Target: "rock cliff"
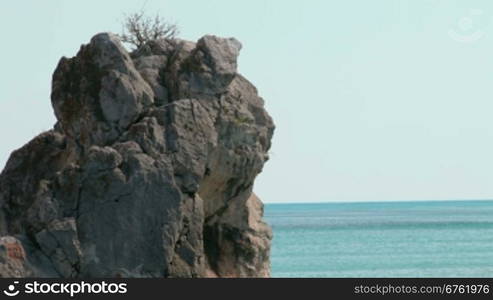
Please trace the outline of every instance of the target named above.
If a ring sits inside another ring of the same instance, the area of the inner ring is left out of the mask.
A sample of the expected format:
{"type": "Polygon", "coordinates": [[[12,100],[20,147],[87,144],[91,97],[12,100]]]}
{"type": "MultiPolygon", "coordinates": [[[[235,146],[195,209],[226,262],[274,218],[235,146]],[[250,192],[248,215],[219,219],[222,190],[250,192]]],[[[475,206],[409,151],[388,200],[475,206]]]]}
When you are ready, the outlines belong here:
{"type": "Polygon", "coordinates": [[[237,59],[242,45],[237,40],[204,35],[197,43],[180,40],[163,40],[150,42],[131,53],[125,51],[116,35],[101,33],[93,37],[88,45],[83,45],[75,57],[61,59],[53,75],[51,101],[57,120],[53,129],[41,134],[13,153],[0,176],[0,277],[265,277],[269,276],[269,257],[271,230],[262,220],[263,205],[252,191],[253,182],[268,158],[274,126],[255,87],[237,72],[237,59]]]}

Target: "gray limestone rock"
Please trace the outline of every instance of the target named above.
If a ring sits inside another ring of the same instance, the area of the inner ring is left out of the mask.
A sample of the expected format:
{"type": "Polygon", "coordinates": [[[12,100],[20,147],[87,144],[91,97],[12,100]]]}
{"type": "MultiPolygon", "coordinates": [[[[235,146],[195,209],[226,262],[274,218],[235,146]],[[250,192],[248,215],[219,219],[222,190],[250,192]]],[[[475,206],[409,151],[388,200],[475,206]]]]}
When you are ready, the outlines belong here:
{"type": "Polygon", "coordinates": [[[272,231],[262,220],[263,209],[261,201],[252,193],[254,181],[268,158],[274,126],[255,87],[237,72],[237,58],[242,45],[236,40],[206,35],[196,43],[180,40],[153,41],[128,54],[114,34],[102,33],[92,38],[89,44],[83,45],[75,58],[61,58],[53,76],[51,101],[58,121],[53,130],[43,133],[12,154],[0,177],[0,277],[268,277],[270,272],[269,255],[272,231]]]}

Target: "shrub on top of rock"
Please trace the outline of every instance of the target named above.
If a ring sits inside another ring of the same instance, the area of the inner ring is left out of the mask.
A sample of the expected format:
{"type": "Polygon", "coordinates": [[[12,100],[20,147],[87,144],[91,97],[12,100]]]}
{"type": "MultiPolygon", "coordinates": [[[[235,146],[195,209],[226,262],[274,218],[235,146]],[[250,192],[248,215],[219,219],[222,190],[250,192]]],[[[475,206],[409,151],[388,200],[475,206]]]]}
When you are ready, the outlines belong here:
{"type": "Polygon", "coordinates": [[[144,11],[133,13],[125,16],[123,23],[123,28],[122,32],[119,36],[122,41],[123,42],[132,46],[133,47],[138,48],[151,41],[155,41],[161,39],[175,39],[179,32],[177,25],[167,21],[158,14],[153,17],[145,15],[144,11]]]}

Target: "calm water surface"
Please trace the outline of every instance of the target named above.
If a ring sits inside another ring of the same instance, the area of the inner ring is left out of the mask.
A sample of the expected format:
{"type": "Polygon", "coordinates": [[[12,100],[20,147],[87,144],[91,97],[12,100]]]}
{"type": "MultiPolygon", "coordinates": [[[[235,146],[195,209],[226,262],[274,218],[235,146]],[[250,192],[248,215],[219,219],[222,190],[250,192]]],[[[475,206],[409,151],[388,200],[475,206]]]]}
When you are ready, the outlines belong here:
{"type": "Polygon", "coordinates": [[[493,277],[493,201],[455,201],[435,202],[354,203],[286,204],[265,204],[265,219],[273,227],[274,237],[271,255],[272,277],[493,277]]]}

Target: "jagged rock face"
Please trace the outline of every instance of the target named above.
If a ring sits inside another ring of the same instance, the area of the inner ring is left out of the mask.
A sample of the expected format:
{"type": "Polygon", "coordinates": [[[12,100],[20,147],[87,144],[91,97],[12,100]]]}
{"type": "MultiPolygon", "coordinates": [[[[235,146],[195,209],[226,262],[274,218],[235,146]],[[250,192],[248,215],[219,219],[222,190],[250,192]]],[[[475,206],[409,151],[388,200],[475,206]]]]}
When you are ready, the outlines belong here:
{"type": "Polygon", "coordinates": [[[0,178],[0,276],[11,277],[41,276],[50,277],[269,277],[269,257],[271,230],[262,220],[262,203],[252,192],[253,183],[266,161],[274,126],[255,87],[237,72],[237,59],[241,46],[237,40],[206,36],[195,43],[178,40],[154,41],[129,54],[113,34],[103,33],[97,35],[72,58],[62,58],[53,76],[52,103],[58,121],[53,130],[43,133],[12,154],[0,178]]]}

